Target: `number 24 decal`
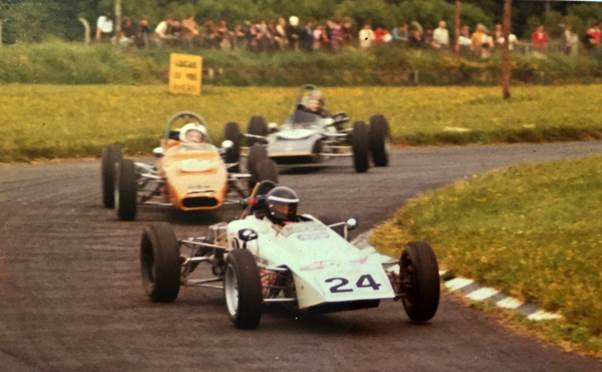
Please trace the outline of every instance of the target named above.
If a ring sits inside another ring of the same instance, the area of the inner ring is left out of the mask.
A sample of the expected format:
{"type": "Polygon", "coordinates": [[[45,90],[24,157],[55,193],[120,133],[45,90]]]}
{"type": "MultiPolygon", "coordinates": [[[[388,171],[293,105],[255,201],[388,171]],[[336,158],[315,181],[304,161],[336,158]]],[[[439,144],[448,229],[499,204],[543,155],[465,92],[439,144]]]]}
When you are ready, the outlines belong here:
{"type": "MultiPolygon", "coordinates": [[[[341,277],[333,277],[331,278],[325,279],[325,283],[335,283],[330,288],[330,293],[335,293],[352,292],[353,288],[346,287],[349,283],[348,279],[341,277]]],[[[365,274],[360,276],[354,285],[358,288],[371,288],[374,290],[378,290],[382,284],[377,283],[370,274],[365,274]]]]}

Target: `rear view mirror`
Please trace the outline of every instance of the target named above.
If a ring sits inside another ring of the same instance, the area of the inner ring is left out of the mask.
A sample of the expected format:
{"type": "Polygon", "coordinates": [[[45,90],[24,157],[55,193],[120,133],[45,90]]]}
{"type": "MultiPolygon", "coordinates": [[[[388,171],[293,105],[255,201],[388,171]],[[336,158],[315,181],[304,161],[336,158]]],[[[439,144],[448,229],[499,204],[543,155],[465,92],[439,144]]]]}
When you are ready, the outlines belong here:
{"type": "Polygon", "coordinates": [[[224,140],[221,145],[222,148],[225,149],[229,149],[233,147],[234,145],[233,141],[229,140],[224,140]]]}
{"type": "Polygon", "coordinates": [[[346,226],[348,231],[352,231],[353,230],[357,227],[358,223],[357,219],[355,218],[349,218],[346,222],[346,226]]]}
{"type": "Polygon", "coordinates": [[[160,158],[164,156],[164,149],[161,147],[157,147],[152,150],[153,155],[157,158],[160,158]]]}
{"type": "Polygon", "coordinates": [[[270,133],[273,133],[278,131],[278,124],[274,122],[272,122],[268,124],[268,128],[270,133]]]}
{"type": "Polygon", "coordinates": [[[252,229],[244,228],[246,229],[243,229],[239,230],[238,235],[239,239],[245,242],[248,242],[257,239],[258,236],[256,232],[252,229]]]}

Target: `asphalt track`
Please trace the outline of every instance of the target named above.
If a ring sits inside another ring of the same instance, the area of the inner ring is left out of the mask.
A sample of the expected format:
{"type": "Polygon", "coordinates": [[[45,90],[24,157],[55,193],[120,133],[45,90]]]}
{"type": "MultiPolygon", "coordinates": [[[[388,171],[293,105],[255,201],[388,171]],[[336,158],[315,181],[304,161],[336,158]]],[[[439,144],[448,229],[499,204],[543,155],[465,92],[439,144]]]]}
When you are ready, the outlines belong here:
{"type": "MultiPolygon", "coordinates": [[[[187,370],[332,370],[469,371],[474,370],[551,371],[602,371],[601,361],[564,352],[555,346],[545,345],[532,338],[511,333],[489,316],[467,307],[451,296],[444,295],[437,316],[430,324],[411,325],[398,302],[383,303],[378,309],[323,315],[298,316],[280,307],[267,308],[257,331],[234,330],[228,319],[220,291],[185,289],[174,304],[151,304],[143,294],[138,267],[137,247],[142,228],[152,221],[171,221],[180,236],[203,232],[206,224],[217,221],[220,215],[184,215],[160,208],[142,207],[137,222],[118,222],[113,212],[100,207],[99,162],[89,160],[30,165],[0,165],[0,370],[187,370]]],[[[295,170],[281,176],[281,182],[297,188],[302,199],[302,210],[317,215],[357,216],[360,222],[359,233],[390,216],[406,199],[418,193],[469,175],[512,164],[570,158],[602,153],[602,141],[559,144],[417,148],[396,151],[390,168],[372,168],[368,174],[353,174],[349,159],[341,159],[325,169],[295,170]]]]}

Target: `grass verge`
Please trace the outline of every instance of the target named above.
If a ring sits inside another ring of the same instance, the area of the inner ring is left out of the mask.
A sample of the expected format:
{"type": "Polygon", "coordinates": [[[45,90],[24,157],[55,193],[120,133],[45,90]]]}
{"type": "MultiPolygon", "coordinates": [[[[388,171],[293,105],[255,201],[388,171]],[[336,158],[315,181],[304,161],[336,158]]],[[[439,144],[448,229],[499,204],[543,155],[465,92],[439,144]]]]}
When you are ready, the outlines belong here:
{"type": "MultiPolygon", "coordinates": [[[[439,259],[447,269],[523,299],[535,302],[548,311],[560,311],[567,320],[528,324],[552,342],[575,344],[578,349],[602,356],[602,218],[602,156],[584,159],[536,165],[520,166],[473,177],[414,199],[398,211],[393,218],[377,228],[372,237],[372,243],[385,253],[396,255],[406,241],[418,238],[428,241],[434,245],[439,259]]],[[[524,327],[528,322],[518,319],[524,327]]]]}
{"type": "MultiPolygon", "coordinates": [[[[202,114],[209,123],[209,130],[214,139],[221,140],[224,124],[229,121],[240,122],[243,131],[250,116],[260,114],[270,121],[282,121],[290,111],[297,92],[296,88],[249,87],[245,88],[221,87],[205,87],[201,97],[172,95],[161,85],[136,86],[120,85],[36,85],[8,84],[0,89],[0,161],[19,161],[40,158],[70,157],[98,155],[105,145],[116,142],[124,144],[129,153],[148,153],[156,145],[167,118],[177,111],[192,110],[202,114]]],[[[333,111],[347,111],[354,120],[366,120],[375,113],[385,113],[391,124],[393,141],[398,144],[450,144],[512,142],[536,142],[593,139],[602,139],[602,85],[577,86],[533,86],[515,87],[513,101],[507,102],[501,99],[499,89],[490,87],[377,87],[325,88],[328,107],[333,111]]]]}

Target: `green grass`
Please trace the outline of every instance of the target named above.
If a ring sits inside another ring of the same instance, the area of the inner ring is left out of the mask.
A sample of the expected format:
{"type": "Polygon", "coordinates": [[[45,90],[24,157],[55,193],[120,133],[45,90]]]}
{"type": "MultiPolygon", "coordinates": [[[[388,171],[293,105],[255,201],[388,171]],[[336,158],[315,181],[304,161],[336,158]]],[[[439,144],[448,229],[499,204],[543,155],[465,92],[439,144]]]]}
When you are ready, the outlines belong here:
{"type": "Polygon", "coordinates": [[[432,243],[441,263],[450,270],[524,299],[536,302],[545,309],[562,313],[567,320],[563,322],[546,322],[536,326],[550,339],[561,342],[574,342],[584,350],[602,355],[602,156],[578,160],[516,167],[473,177],[416,198],[398,211],[392,219],[377,228],[371,241],[384,252],[395,255],[406,241],[418,238],[432,243]]]}
{"type": "MultiPolygon", "coordinates": [[[[71,157],[97,155],[105,145],[116,142],[124,144],[130,153],[148,153],[156,145],[167,118],[177,111],[190,110],[200,113],[208,120],[211,134],[219,142],[226,121],[238,121],[244,131],[249,116],[261,114],[269,121],[282,121],[290,111],[297,92],[296,88],[247,87],[243,88],[205,86],[202,97],[169,94],[163,85],[134,86],[122,85],[35,85],[7,84],[0,91],[0,104],[3,110],[0,120],[0,161],[30,160],[37,158],[71,157]]],[[[485,87],[378,87],[326,88],[327,104],[332,111],[347,111],[354,120],[366,120],[374,113],[384,113],[391,123],[393,140],[398,144],[490,143],[494,142],[545,141],[602,138],[602,85],[583,86],[529,86],[514,88],[514,97],[511,102],[502,101],[499,88],[485,87]],[[465,132],[452,131],[457,127],[465,128],[465,132]]]]}
{"type": "MultiPolygon", "coordinates": [[[[335,53],[320,51],[315,52],[283,51],[275,53],[255,53],[244,50],[227,51],[208,49],[198,50],[175,50],[159,48],[126,51],[107,45],[101,45],[48,41],[40,43],[7,45],[0,50],[0,83],[73,84],[144,84],[162,82],[167,76],[169,53],[173,51],[203,55],[206,80],[214,85],[229,86],[295,86],[311,81],[319,85],[338,86],[383,85],[391,86],[408,85],[499,85],[500,58],[497,54],[487,60],[460,57],[452,53],[402,48],[389,45],[365,50],[349,47],[335,53]],[[216,73],[210,79],[207,73],[210,67],[216,73]]],[[[558,53],[551,53],[544,56],[515,54],[513,60],[513,78],[516,82],[549,84],[592,83],[602,81],[602,51],[591,51],[574,58],[558,53]]]]}

